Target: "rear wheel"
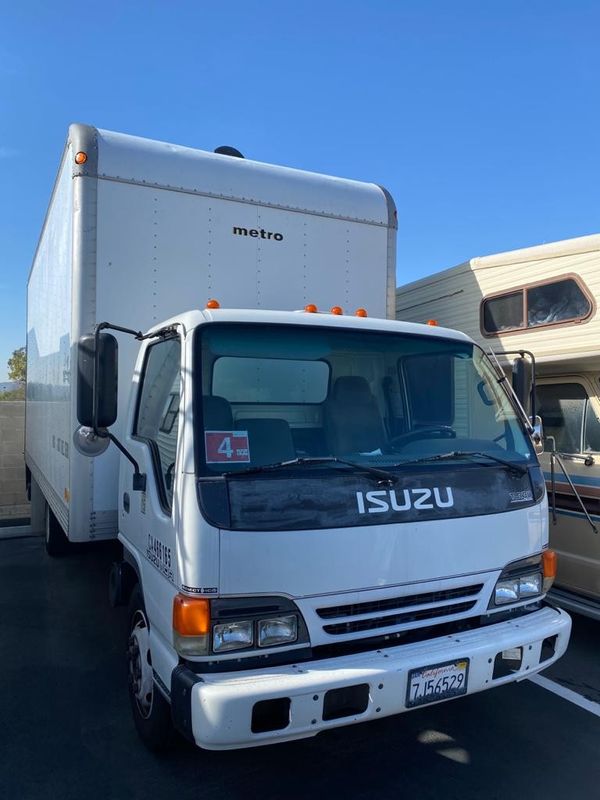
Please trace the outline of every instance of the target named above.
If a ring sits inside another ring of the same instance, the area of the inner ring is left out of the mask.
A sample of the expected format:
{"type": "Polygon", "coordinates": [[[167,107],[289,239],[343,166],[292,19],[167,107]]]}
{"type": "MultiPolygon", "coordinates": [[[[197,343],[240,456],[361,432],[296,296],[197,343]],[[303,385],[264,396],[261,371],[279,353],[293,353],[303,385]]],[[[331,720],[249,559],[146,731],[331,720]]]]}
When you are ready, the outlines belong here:
{"type": "Polygon", "coordinates": [[[129,604],[129,633],[127,651],[129,695],[134,721],[138,734],[146,746],[152,751],[157,752],[167,749],[173,740],[174,731],[171,719],[170,705],[156,685],[154,678],[150,648],[149,627],[141,588],[138,583],[133,590],[129,604]]]}
{"type": "Polygon", "coordinates": [[[45,509],[45,545],[47,554],[52,557],[59,557],[65,554],[68,550],[69,542],[58,521],[47,503],[45,509]]]}

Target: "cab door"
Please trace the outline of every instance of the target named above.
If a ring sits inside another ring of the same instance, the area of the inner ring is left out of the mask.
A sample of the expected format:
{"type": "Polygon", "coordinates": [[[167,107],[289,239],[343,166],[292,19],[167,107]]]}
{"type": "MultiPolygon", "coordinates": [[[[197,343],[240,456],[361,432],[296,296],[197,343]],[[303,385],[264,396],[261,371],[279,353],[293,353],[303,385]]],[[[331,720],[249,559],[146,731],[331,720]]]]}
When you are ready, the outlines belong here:
{"type": "Polygon", "coordinates": [[[158,339],[148,344],[144,352],[139,384],[132,401],[126,445],[139,464],[140,471],[146,475],[146,492],[133,492],[128,462],[122,461],[120,483],[121,503],[120,532],[126,546],[133,550],[142,571],[142,587],[152,632],[161,633],[166,642],[170,640],[172,597],[177,587],[176,522],[176,488],[179,472],[178,468],[183,415],[180,410],[182,381],[182,347],[179,336],[158,339]]]}

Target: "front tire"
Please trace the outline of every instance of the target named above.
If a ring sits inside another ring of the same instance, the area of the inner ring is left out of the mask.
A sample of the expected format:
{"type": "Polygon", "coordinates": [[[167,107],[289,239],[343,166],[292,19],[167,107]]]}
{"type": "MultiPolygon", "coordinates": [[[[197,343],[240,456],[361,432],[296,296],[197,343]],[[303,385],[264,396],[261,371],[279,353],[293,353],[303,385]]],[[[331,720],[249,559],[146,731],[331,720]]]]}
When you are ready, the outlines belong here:
{"type": "Polygon", "coordinates": [[[59,557],[65,555],[69,548],[69,542],[56,517],[46,502],[45,511],[45,546],[47,554],[51,557],[59,557]]]}
{"type": "Polygon", "coordinates": [[[129,619],[127,652],[129,697],[135,726],[140,737],[148,749],[154,752],[162,752],[171,745],[174,733],[169,704],[154,681],[149,636],[149,625],[141,589],[138,583],[133,590],[129,604],[129,619]]]}

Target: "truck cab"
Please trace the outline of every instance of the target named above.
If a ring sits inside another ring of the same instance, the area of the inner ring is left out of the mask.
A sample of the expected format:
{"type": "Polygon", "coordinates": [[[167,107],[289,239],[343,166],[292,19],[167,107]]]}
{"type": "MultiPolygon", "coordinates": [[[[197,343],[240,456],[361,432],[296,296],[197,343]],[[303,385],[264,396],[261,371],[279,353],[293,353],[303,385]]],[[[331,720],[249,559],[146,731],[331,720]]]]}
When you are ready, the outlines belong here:
{"type": "Polygon", "coordinates": [[[122,440],[119,480],[119,537],[125,555],[112,574],[114,602],[129,602],[129,666],[132,709],[138,730],[149,746],[162,746],[171,723],[195,743],[209,749],[228,749],[307,737],[325,729],[397,713],[521,679],[549,665],[565,651],[570,633],[570,617],[543,601],[556,569],[549,549],[545,481],[523,420],[483,351],[465,335],[447,329],[338,313],[320,314],[312,307],[300,312],[208,308],[174,317],[145,333],[138,356],[122,440]],[[133,459],[144,478],[142,490],[134,478],[133,459]]]}

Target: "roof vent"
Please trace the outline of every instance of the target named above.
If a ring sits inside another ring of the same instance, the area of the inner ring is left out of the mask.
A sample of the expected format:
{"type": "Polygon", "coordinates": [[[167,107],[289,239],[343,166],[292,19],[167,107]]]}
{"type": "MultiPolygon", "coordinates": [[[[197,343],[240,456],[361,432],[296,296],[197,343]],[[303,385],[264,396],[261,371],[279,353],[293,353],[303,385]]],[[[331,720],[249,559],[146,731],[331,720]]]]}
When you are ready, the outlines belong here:
{"type": "Polygon", "coordinates": [[[240,158],[244,158],[243,154],[235,148],[231,146],[224,145],[218,147],[213,151],[217,154],[240,158]]]}

